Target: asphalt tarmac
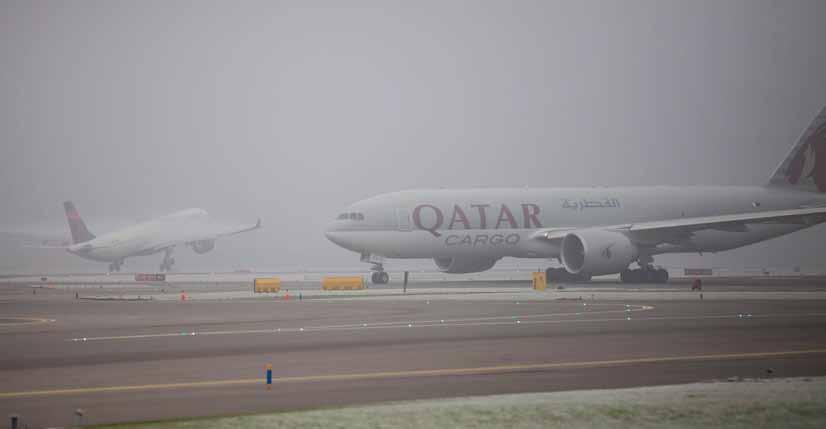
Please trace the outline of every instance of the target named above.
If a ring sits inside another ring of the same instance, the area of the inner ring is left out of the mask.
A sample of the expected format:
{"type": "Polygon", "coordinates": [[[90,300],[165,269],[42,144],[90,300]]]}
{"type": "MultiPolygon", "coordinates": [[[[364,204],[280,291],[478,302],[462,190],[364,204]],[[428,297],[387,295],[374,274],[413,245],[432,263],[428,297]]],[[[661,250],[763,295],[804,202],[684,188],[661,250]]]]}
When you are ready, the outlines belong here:
{"type": "MultiPolygon", "coordinates": [[[[579,290],[532,292],[528,283],[495,288],[489,293],[464,293],[477,285],[470,282],[436,291],[431,284],[426,293],[387,294],[388,289],[370,289],[370,296],[340,297],[336,293],[308,295],[305,300],[280,296],[199,299],[197,285],[188,286],[188,299],[126,301],[77,299],[91,294],[82,288],[34,288],[24,284],[0,284],[0,417],[18,413],[30,427],[67,426],[77,423],[75,410],[84,409],[83,423],[103,423],[334,407],[388,401],[493,394],[657,385],[718,379],[826,375],[826,287],[814,285],[787,292],[781,281],[773,285],[760,284],[743,299],[714,299],[714,290],[677,299],[652,299],[650,295],[625,286],[602,284],[598,287],[627,292],[609,294],[610,300],[579,290]],[[265,365],[273,366],[273,384],[266,388],[265,365]],[[779,300],[777,292],[789,293],[779,300]],[[764,291],[771,299],[759,298],[764,291]]],[[[124,291],[96,288],[94,294],[115,297],[124,291]]],[[[673,286],[666,289],[684,293],[685,286],[673,286]]],[[[748,285],[737,285],[735,291],[748,291],[748,285]]],[[[221,285],[210,285],[209,292],[221,290],[221,285]]],[[[226,286],[229,293],[241,286],[226,286]]],[[[145,293],[159,293],[154,286],[145,293]]]]}

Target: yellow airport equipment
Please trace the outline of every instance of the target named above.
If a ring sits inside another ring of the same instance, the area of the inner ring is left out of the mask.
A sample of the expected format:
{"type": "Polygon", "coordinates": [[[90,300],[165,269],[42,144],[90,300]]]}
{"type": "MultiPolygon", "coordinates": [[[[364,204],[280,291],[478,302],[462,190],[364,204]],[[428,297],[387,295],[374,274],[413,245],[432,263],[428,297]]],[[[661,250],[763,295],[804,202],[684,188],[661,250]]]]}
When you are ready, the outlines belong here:
{"type": "Polygon", "coordinates": [[[547,286],[546,272],[532,272],[532,279],[533,289],[538,291],[542,291],[546,290],[547,286]]]}
{"type": "Polygon", "coordinates": [[[270,278],[254,278],[254,293],[276,293],[280,292],[281,282],[280,278],[274,277],[270,278]]]}
{"type": "Polygon", "coordinates": [[[336,277],[324,277],[321,282],[323,290],[360,290],[364,289],[364,279],[359,276],[351,276],[345,277],[340,276],[336,277]]]}

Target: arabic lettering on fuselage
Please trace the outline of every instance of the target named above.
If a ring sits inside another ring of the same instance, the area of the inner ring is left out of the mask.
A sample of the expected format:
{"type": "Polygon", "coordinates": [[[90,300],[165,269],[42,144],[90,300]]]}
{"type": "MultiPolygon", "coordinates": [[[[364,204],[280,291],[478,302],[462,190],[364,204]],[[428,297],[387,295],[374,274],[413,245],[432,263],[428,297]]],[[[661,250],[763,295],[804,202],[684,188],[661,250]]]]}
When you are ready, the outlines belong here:
{"type": "Polygon", "coordinates": [[[539,205],[531,203],[520,203],[522,224],[517,222],[517,218],[507,204],[502,204],[497,207],[490,204],[471,204],[464,208],[455,203],[452,208],[449,219],[439,207],[431,204],[421,204],[415,207],[412,214],[412,220],[417,229],[426,231],[436,237],[443,235],[438,230],[445,229],[449,230],[460,229],[497,229],[542,228],[539,218],[540,210],[539,205]],[[465,211],[478,214],[478,222],[472,223],[465,211]],[[489,222],[488,213],[492,207],[491,213],[496,215],[495,222],[489,222]],[[423,215],[429,217],[429,219],[423,219],[423,215]]]}
{"type": "Polygon", "coordinates": [[[581,200],[564,199],[561,206],[563,209],[582,210],[593,208],[620,208],[621,206],[619,199],[615,198],[608,198],[603,200],[597,200],[579,199],[581,200]]]}

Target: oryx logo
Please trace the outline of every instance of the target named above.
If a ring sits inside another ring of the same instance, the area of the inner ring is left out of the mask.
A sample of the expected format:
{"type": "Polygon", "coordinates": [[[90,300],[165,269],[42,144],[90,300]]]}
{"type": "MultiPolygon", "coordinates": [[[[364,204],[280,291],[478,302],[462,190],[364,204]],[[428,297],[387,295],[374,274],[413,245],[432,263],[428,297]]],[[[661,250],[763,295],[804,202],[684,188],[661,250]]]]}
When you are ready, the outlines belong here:
{"type": "Polygon", "coordinates": [[[787,182],[793,185],[806,182],[813,183],[819,192],[826,192],[826,124],[822,124],[807,140],[800,148],[789,165],[786,174],[787,182]]]}
{"type": "Polygon", "coordinates": [[[601,255],[606,259],[611,259],[612,256],[611,247],[613,247],[615,243],[612,243],[612,244],[606,247],[602,250],[601,255]]]}

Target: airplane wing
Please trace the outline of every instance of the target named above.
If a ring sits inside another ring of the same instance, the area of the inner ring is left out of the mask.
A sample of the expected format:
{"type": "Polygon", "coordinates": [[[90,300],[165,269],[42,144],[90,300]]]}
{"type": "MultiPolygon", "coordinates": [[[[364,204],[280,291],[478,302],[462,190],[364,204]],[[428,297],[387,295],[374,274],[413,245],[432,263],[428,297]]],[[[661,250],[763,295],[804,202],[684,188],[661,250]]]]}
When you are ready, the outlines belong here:
{"type": "Polygon", "coordinates": [[[200,242],[211,242],[221,238],[226,237],[261,228],[263,224],[259,218],[255,224],[228,226],[212,224],[201,224],[180,226],[179,229],[172,234],[168,240],[157,243],[145,250],[145,253],[150,254],[159,252],[178,245],[194,245],[200,242]]]}
{"type": "Polygon", "coordinates": [[[542,229],[538,231],[533,234],[532,238],[539,238],[547,240],[554,242],[560,242],[568,233],[577,229],[578,228],[550,228],[546,229],[542,229]]]}
{"type": "Polygon", "coordinates": [[[262,223],[260,217],[255,224],[235,226],[236,227],[216,227],[214,231],[208,232],[204,238],[199,238],[199,240],[214,240],[223,237],[230,236],[258,229],[262,227],[262,223]]]}
{"type": "Polygon", "coordinates": [[[737,214],[689,218],[682,218],[662,221],[646,222],[629,225],[625,228],[628,232],[632,240],[640,244],[653,245],[664,243],[678,243],[690,238],[693,233],[706,230],[729,232],[747,232],[750,225],[765,224],[812,225],[826,221],[826,207],[816,207],[737,214]]]}
{"type": "MultiPolygon", "coordinates": [[[[826,222],[826,207],[809,207],[803,208],[736,214],[683,218],[619,225],[610,225],[594,228],[619,231],[626,233],[636,244],[655,245],[661,243],[675,243],[680,242],[690,237],[692,233],[704,230],[711,230],[731,232],[744,232],[748,230],[749,225],[760,224],[788,224],[811,225],[826,222]]],[[[537,231],[533,237],[558,242],[576,228],[551,228],[537,231]]]]}

